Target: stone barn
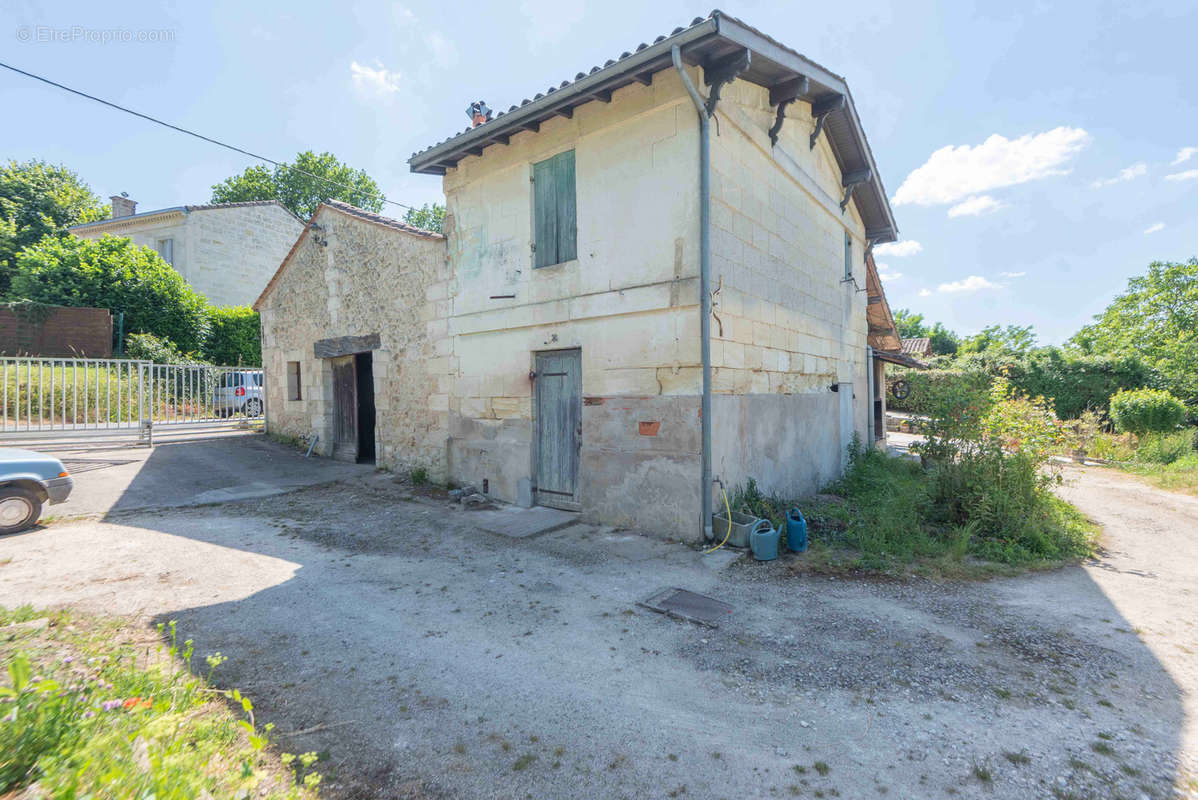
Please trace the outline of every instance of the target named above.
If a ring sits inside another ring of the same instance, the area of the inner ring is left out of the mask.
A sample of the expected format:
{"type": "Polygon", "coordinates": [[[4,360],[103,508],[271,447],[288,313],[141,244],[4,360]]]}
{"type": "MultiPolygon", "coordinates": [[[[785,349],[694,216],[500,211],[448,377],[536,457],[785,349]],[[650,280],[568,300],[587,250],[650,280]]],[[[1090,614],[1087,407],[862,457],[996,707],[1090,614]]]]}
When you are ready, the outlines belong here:
{"type": "Polygon", "coordinates": [[[448,277],[444,237],[335,201],[321,204],[254,305],[261,315],[268,431],[272,433],[316,441],[315,452],[341,459],[374,463],[397,470],[425,467],[433,480],[446,480],[445,439],[448,407],[445,401],[450,380],[447,354],[448,277]]]}

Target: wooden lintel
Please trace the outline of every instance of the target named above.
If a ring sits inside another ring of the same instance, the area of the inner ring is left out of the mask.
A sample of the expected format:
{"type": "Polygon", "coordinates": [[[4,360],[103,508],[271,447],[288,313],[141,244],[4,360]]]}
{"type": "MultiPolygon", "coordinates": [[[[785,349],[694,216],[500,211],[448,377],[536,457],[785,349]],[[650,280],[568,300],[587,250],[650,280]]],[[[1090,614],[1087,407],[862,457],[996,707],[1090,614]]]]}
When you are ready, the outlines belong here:
{"type": "Polygon", "coordinates": [[[323,339],[314,342],[314,357],[319,358],[332,358],[377,350],[380,346],[380,334],[375,333],[362,336],[346,336],[323,339]]]}

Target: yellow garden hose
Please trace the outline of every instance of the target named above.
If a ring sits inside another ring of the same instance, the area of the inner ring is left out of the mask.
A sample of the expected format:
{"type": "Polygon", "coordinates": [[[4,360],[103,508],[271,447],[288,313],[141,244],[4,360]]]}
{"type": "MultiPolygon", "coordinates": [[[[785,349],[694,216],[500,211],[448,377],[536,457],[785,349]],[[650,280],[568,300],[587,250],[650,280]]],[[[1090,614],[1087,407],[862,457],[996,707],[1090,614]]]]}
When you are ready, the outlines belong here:
{"type": "Polygon", "coordinates": [[[733,523],[731,516],[730,507],[726,492],[721,484],[721,491],[726,509],[728,524],[728,528],[724,539],[718,544],[708,550],[704,551],[703,555],[709,554],[723,547],[730,536],[733,523]]]}

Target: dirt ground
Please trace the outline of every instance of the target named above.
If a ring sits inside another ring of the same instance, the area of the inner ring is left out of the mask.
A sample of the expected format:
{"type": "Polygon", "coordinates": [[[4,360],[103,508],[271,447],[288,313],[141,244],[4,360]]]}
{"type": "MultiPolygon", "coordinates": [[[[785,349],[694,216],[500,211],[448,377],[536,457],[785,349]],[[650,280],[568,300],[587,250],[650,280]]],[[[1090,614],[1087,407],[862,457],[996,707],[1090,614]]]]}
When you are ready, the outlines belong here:
{"type": "Polygon", "coordinates": [[[230,658],[216,678],[253,696],[260,721],[275,721],[278,746],[292,752],[319,751],[330,796],[426,798],[881,797],[1146,798],[1198,797],[1197,606],[1198,500],[1155,490],[1117,472],[1073,468],[1062,493],[1105,527],[1105,553],[1084,566],[1008,579],[959,584],[793,577],[785,562],[707,561],[695,550],[628,533],[579,525],[520,540],[475,529],[469,513],[409,492],[384,475],[240,502],[136,512],[62,523],[0,541],[0,604],[62,605],[178,622],[200,656],[217,650],[230,658]],[[722,599],[735,609],[717,630],[667,618],[636,605],[662,586],[680,586],[722,599]]]}

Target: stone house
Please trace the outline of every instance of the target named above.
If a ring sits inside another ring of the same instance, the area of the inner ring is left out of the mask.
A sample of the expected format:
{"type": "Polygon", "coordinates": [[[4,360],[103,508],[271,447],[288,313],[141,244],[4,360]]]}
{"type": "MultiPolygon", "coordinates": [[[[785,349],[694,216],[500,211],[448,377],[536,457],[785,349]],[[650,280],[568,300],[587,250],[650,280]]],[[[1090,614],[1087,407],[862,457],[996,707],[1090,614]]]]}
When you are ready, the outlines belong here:
{"type": "Polygon", "coordinates": [[[448,395],[450,381],[447,369],[447,294],[449,286],[444,237],[335,201],[328,201],[318,208],[253,306],[261,315],[268,431],[298,438],[316,437],[315,452],[340,459],[371,462],[399,471],[423,466],[435,480],[446,481],[445,434],[448,424],[447,406],[432,399],[448,395]]]}
{"type": "MultiPolygon", "coordinates": [[[[839,475],[852,440],[884,441],[885,427],[877,424],[883,366],[870,346],[898,340],[869,248],[897,237],[897,229],[845,80],[732,17],[715,12],[493,116],[482,102],[471,105],[472,127],[411,157],[412,171],[442,176],[446,200],[445,239],[425,243],[446,250],[444,280],[426,269],[400,290],[413,302],[405,318],[425,321],[423,402],[429,415],[444,416],[441,453],[421,454],[431,471],[456,483],[483,486],[498,500],[579,510],[590,520],[694,539],[709,531],[712,504],[752,477],[765,491],[798,498],[839,475]]],[[[262,308],[266,350],[292,348],[311,354],[314,340],[279,337],[269,327],[282,316],[299,316],[276,290],[262,308]]],[[[267,381],[275,392],[284,381],[270,352],[267,381]]],[[[355,334],[385,337],[385,329],[359,327],[355,334]]],[[[347,280],[373,266],[335,272],[347,280]]],[[[399,444],[395,459],[414,464],[399,444]]],[[[358,311],[345,294],[338,307],[358,311]]],[[[268,400],[268,427],[277,419],[268,400]]]]}
{"type": "Polygon", "coordinates": [[[259,201],[210,205],[181,206],[138,213],[135,201],[123,196],[112,196],[112,218],[69,228],[71,232],[82,238],[95,240],[106,234],[129,238],[136,244],[152,248],[196,290],[217,306],[248,305],[256,299],[303,228],[303,222],[276,201],[259,201]]]}

